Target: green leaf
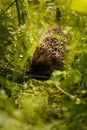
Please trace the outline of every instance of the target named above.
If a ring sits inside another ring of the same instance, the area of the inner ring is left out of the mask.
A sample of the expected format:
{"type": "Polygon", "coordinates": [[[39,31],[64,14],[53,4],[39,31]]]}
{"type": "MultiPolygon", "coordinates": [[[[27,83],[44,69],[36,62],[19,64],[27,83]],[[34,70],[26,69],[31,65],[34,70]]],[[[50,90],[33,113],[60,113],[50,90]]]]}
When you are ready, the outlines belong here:
{"type": "Polygon", "coordinates": [[[72,0],[71,4],[70,9],[81,12],[87,13],[87,0],[72,0]]]}

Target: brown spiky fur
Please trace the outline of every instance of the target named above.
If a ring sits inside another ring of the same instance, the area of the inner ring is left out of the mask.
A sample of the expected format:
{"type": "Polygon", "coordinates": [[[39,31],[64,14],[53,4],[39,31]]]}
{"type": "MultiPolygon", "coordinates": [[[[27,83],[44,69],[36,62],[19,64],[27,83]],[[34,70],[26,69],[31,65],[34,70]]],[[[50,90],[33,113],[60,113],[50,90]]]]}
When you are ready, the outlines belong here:
{"type": "Polygon", "coordinates": [[[31,74],[37,79],[49,79],[54,69],[55,70],[62,70],[64,65],[64,43],[66,42],[66,38],[64,33],[63,30],[64,29],[58,28],[54,28],[50,30],[48,30],[48,31],[40,44],[38,45],[33,54],[31,66],[29,68],[27,72],[27,74],[31,74]]]}

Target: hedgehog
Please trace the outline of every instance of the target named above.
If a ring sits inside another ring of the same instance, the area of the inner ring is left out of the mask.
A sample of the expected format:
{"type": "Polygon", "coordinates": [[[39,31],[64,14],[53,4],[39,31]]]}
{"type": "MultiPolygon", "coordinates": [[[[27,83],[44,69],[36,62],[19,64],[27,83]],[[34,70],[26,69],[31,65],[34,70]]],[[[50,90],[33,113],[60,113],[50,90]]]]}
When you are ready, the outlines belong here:
{"type": "Polygon", "coordinates": [[[36,79],[42,80],[46,80],[50,78],[52,74],[53,71],[56,70],[60,70],[62,71],[64,67],[64,44],[67,42],[66,35],[63,28],[57,27],[58,28],[53,28],[49,30],[46,32],[44,37],[41,42],[36,48],[33,54],[30,67],[27,69],[26,74],[30,75],[36,79]]]}

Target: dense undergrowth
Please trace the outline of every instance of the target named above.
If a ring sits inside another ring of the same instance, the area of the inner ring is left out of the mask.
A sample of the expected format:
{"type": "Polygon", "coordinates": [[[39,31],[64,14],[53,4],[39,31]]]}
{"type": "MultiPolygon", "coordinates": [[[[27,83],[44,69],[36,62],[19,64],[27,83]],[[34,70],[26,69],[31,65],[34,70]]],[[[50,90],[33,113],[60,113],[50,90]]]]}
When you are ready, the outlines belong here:
{"type": "Polygon", "coordinates": [[[15,0],[12,2],[11,0],[5,1],[6,0],[0,1],[0,130],[10,130],[8,129],[17,130],[77,130],[87,130],[87,69],[87,8],[87,2],[83,0],[79,1],[78,0],[74,1],[68,0],[36,0],[15,0]],[[43,37],[45,31],[50,28],[60,26],[64,27],[70,44],[66,45],[65,56],[65,70],[61,72],[62,71],[54,71],[50,79],[46,81],[41,81],[30,78],[25,74],[26,69],[30,64],[32,54],[35,48],[40,42],[43,37]],[[56,8],[59,7],[61,11],[62,16],[59,22],[56,13],[56,8]]]}

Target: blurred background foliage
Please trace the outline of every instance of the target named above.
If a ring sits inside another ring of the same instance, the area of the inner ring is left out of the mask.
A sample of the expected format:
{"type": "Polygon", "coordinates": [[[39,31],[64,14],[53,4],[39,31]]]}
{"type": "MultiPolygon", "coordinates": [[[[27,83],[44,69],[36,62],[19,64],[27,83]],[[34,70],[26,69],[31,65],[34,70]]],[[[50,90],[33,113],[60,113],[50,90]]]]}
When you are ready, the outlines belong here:
{"type": "Polygon", "coordinates": [[[71,130],[87,130],[87,1],[85,0],[40,0],[7,0],[9,1],[4,0],[0,0],[0,130],[10,130],[8,129],[17,130],[71,130]],[[65,59],[65,70],[61,72],[62,71],[54,71],[50,79],[44,82],[26,77],[25,72],[28,65],[29,67],[31,57],[33,52],[35,48],[40,42],[43,37],[45,31],[48,29],[57,26],[61,26],[65,28],[70,44],[66,46],[65,59]],[[56,14],[56,10],[58,6],[61,11],[62,16],[60,21],[58,21],[58,17],[56,14]]]}

